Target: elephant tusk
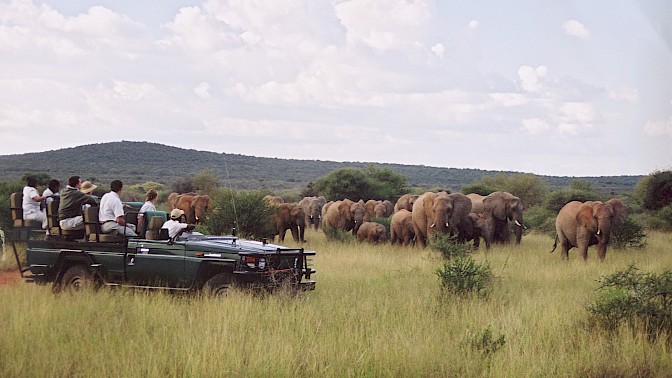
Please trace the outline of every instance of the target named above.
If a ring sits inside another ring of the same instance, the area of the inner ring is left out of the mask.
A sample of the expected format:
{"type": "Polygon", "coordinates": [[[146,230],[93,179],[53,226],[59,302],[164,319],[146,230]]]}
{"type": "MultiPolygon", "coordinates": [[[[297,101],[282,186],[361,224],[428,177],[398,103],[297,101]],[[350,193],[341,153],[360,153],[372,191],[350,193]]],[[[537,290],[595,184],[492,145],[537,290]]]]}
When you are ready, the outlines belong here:
{"type": "Polygon", "coordinates": [[[600,235],[601,234],[601,230],[599,228],[597,231],[597,235],[600,235]]]}
{"type": "Polygon", "coordinates": [[[430,226],[430,228],[434,228],[435,227],[435,223],[432,223],[430,226]]]}
{"type": "Polygon", "coordinates": [[[523,227],[523,225],[521,225],[519,221],[515,220],[515,222],[516,226],[521,227],[523,227]]]}
{"type": "Polygon", "coordinates": [[[445,223],[446,227],[450,227],[449,223],[447,222],[445,223]]]}

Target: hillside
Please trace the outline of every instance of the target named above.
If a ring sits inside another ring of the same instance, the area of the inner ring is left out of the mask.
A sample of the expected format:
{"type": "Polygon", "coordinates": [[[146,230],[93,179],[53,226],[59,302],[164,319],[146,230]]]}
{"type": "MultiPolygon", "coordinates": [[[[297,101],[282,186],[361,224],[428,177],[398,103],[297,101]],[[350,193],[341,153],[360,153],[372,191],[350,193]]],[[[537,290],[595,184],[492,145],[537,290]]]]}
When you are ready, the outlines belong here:
{"type": "MultiPolygon", "coordinates": [[[[370,164],[383,168],[389,168],[406,176],[410,186],[459,190],[462,185],[484,177],[499,173],[510,174],[515,173],[470,169],[445,168],[411,165],[361,162],[342,162],[267,158],[184,149],[155,143],[126,141],[94,144],[43,152],[12,155],[0,155],[0,181],[17,181],[27,172],[42,172],[60,180],[65,180],[74,173],[93,181],[106,183],[118,178],[128,183],[139,183],[147,181],[156,181],[167,185],[208,168],[228,186],[241,189],[264,189],[275,190],[300,188],[333,170],[345,167],[365,167],[370,164]]],[[[626,192],[632,190],[641,176],[605,176],[601,177],[581,177],[582,180],[591,182],[594,188],[602,192],[626,192]]],[[[567,186],[574,177],[541,176],[551,189],[567,186]]]]}

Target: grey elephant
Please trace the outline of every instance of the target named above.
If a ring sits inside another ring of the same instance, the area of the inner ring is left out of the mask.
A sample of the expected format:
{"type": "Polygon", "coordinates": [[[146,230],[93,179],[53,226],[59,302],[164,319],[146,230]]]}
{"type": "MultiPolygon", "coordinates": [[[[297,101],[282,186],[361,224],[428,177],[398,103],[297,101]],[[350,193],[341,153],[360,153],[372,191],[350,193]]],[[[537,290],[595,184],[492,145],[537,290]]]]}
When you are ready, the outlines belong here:
{"type": "MultiPolygon", "coordinates": [[[[520,198],[513,195],[511,193],[498,191],[491,194],[483,198],[481,210],[477,213],[487,221],[488,227],[487,237],[493,242],[504,243],[509,243],[511,238],[511,233],[508,221],[512,221],[515,225],[515,236],[516,244],[520,244],[523,229],[525,228],[523,220],[523,206],[520,198]]],[[[479,204],[472,202],[472,207],[478,208],[479,204]]]]}
{"type": "Polygon", "coordinates": [[[415,201],[419,198],[419,195],[405,194],[399,198],[394,206],[394,212],[396,212],[402,209],[405,209],[409,211],[412,211],[413,205],[415,201]]]}
{"type": "Polygon", "coordinates": [[[277,206],[275,214],[272,217],[272,222],[275,228],[275,234],[279,236],[279,241],[283,243],[286,232],[289,229],[295,242],[305,242],[305,238],[304,238],[306,225],[305,222],[305,215],[302,208],[295,203],[282,203],[275,205],[277,206]]]}
{"type": "Polygon", "coordinates": [[[486,249],[489,250],[491,246],[491,241],[489,237],[488,228],[489,230],[488,220],[473,212],[468,214],[468,220],[466,225],[463,229],[462,237],[464,241],[468,241],[473,240],[473,246],[474,250],[478,250],[480,245],[480,239],[483,238],[486,245],[486,249]]]}
{"type": "Polygon", "coordinates": [[[628,215],[627,208],[620,199],[613,198],[606,202],[596,201],[587,201],[583,203],[576,201],[568,202],[560,211],[556,219],[556,230],[557,234],[552,252],[556,249],[558,242],[562,247],[561,259],[568,259],[569,250],[573,247],[578,248],[584,260],[588,259],[588,246],[597,245],[597,254],[600,261],[604,260],[612,231],[622,226],[628,215]]]}
{"type": "Polygon", "coordinates": [[[467,197],[460,193],[449,194],[445,192],[436,193],[428,192],[420,196],[413,204],[412,217],[416,243],[419,247],[424,248],[434,232],[452,233],[459,236],[459,228],[466,226],[466,218],[470,212],[471,208],[471,202],[467,197]]]}
{"type": "Polygon", "coordinates": [[[390,241],[393,245],[398,242],[404,246],[409,245],[413,240],[415,236],[414,227],[413,229],[412,213],[405,209],[401,209],[392,215],[390,226],[390,241]]]}
{"type": "Polygon", "coordinates": [[[320,196],[321,197],[305,197],[297,204],[303,209],[305,216],[305,222],[307,227],[313,226],[316,231],[319,227],[322,219],[322,208],[327,202],[324,197],[320,196]]]}
{"type": "Polygon", "coordinates": [[[387,240],[387,231],[384,225],[374,222],[368,222],[364,221],[357,231],[357,237],[358,241],[366,241],[373,244],[381,243],[385,243],[387,240]]]}
{"type": "Polygon", "coordinates": [[[324,217],[324,227],[328,227],[348,231],[352,230],[353,235],[357,236],[357,232],[363,221],[365,211],[364,204],[360,202],[354,202],[348,199],[344,199],[343,201],[337,201],[329,205],[324,217]]]}

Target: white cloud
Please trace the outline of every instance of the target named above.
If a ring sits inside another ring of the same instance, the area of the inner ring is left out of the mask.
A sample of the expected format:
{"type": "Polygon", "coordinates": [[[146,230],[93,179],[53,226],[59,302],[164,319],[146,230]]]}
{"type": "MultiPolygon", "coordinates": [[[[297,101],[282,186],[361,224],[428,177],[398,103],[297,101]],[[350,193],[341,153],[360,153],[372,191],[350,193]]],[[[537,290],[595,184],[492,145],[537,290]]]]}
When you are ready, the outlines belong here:
{"type": "Polygon", "coordinates": [[[489,96],[494,102],[497,106],[508,107],[520,106],[529,103],[529,99],[523,94],[517,93],[490,93],[489,96]]]}
{"type": "Polygon", "coordinates": [[[537,92],[541,89],[542,85],[542,79],[546,76],[547,72],[547,67],[543,66],[539,66],[535,68],[530,66],[521,66],[518,71],[518,73],[521,83],[523,89],[528,92],[537,92]]]}
{"type": "Polygon", "coordinates": [[[122,98],[130,100],[138,100],[143,98],[151,93],[157,91],[153,84],[147,83],[136,83],[121,81],[114,81],[114,85],[113,89],[116,96],[122,98]]]}
{"type": "Polygon", "coordinates": [[[648,122],[644,127],[645,132],[650,136],[657,137],[655,136],[672,137],[672,115],[666,120],[648,122]]]}
{"type": "Polygon", "coordinates": [[[593,104],[586,102],[567,102],[562,104],[559,108],[560,113],[558,127],[559,133],[562,135],[569,135],[573,136],[582,134],[594,128],[594,125],[597,119],[597,113],[593,104]]]}
{"type": "Polygon", "coordinates": [[[431,50],[441,59],[443,59],[445,51],[445,48],[443,44],[439,43],[438,43],[431,47],[431,50]]]}
{"type": "Polygon", "coordinates": [[[622,87],[621,89],[609,91],[609,98],[619,101],[623,101],[631,103],[637,103],[639,99],[639,93],[637,89],[626,87],[622,87]]]}
{"type": "Polygon", "coordinates": [[[210,97],[209,91],[210,87],[210,85],[206,82],[201,82],[194,88],[194,92],[201,98],[204,99],[209,99],[210,97]]]}
{"type": "Polygon", "coordinates": [[[591,36],[591,32],[580,22],[574,19],[565,22],[562,26],[563,30],[564,30],[565,34],[582,39],[586,39],[591,36]]]}
{"type": "Polygon", "coordinates": [[[478,20],[472,20],[468,23],[470,29],[475,30],[480,24],[478,20]]]}
{"type": "Polygon", "coordinates": [[[524,119],[522,122],[522,126],[521,131],[522,131],[530,135],[541,135],[550,129],[550,125],[545,121],[538,118],[533,118],[529,119],[524,119]]]}

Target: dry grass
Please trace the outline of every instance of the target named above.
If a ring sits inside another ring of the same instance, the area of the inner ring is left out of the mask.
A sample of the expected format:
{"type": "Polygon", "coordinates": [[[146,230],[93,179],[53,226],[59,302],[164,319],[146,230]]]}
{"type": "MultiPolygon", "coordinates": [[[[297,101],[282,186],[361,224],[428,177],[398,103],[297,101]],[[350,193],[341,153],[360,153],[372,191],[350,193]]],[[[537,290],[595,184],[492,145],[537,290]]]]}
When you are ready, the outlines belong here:
{"type": "Polygon", "coordinates": [[[543,235],[527,235],[520,247],[498,247],[473,255],[478,260],[488,259],[497,278],[494,291],[488,299],[440,300],[438,279],[434,271],[443,264],[437,253],[410,248],[348,244],[328,244],[321,233],[309,232],[307,248],[316,250],[317,290],[295,298],[283,295],[257,296],[238,291],[220,299],[107,289],[95,293],[53,295],[49,287],[21,284],[0,287],[0,371],[6,376],[338,376],[667,376],[672,369],[672,355],[664,342],[650,343],[644,336],[624,330],[614,335],[587,327],[585,305],[593,298],[597,278],[633,264],[644,270],[672,269],[672,256],[669,252],[670,234],[651,233],[645,251],[609,251],[605,263],[598,263],[592,248],[587,264],[571,250],[569,262],[561,261],[559,253],[549,254],[553,240],[543,235]],[[487,356],[470,346],[472,340],[487,327],[507,341],[500,350],[487,356]]]}

